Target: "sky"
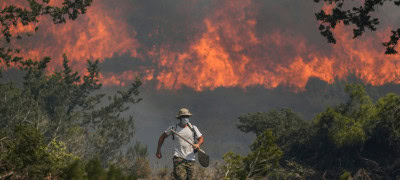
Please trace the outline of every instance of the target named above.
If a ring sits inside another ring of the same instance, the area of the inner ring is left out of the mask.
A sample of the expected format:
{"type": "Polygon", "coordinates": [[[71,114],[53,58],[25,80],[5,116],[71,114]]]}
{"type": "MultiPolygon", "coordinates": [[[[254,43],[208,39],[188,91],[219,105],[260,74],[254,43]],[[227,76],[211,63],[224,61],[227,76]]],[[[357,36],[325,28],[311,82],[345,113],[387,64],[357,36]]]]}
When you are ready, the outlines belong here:
{"type": "MultiPolygon", "coordinates": [[[[136,119],[136,140],[148,145],[153,166],[164,166],[172,158],[171,141],[167,141],[163,150],[165,155],[163,160],[156,160],[154,156],[157,141],[159,136],[168,126],[177,123],[175,116],[180,108],[187,107],[194,114],[191,120],[203,132],[206,141],[204,148],[215,159],[220,159],[223,154],[230,150],[240,153],[246,153],[254,135],[241,133],[236,127],[240,115],[253,112],[268,111],[272,109],[290,108],[309,121],[327,106],[343,102],[347,97],[344,91],[344,85],[348,82],[360,82],[366,84],[370,93],[377,97],[388,92],[399,92],[400,74],[400,55],[385,56],[381,42],[388,41],[390,30],[400,25],[400,11],[388,3],[381,7],[375,15],[381,19],[378,32],[368,32],[358,39],[353,40],[351,28],[340,25],[335,29],[334,34],[337,39],[337,45],[328,44],[326,39],[319,34],[315,13],[330,6],[308,0],[145,0],[94,0],[87,13],[76,20],[60,25],[52,25],[47,18],[41,18],[38,24],[39,30],[34,36],[13,42],[13,46],[20,48],[23,56],[38,59],[48,55],[53,59],[49,71],[54,71],[61,67],[63,53],[68,56],[74,69],[84,74],[87,60],[100,60],[101,80],[105,87],[104,91],[111,93],[126,87],[139,76],[144,83],[141,89],[142,102],[132,107],[128,114],[133,114],[136,119]]],[[[20,26],[14,29],[14,33],[34,32],[34,26],[20,26]]],[[[24,6],[24,0],[7,0],[0,2],[1,6],[13,3],[24,6]]],[[[60,1],[50,1],[56,5],[60,1]]]]}

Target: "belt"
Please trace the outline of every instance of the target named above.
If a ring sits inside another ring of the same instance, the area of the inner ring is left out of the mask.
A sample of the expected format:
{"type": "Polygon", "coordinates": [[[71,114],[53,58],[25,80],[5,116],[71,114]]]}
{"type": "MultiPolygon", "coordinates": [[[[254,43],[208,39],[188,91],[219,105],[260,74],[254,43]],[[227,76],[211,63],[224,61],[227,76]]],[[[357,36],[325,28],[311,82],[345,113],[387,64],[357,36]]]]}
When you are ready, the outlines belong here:
{"type": "Polygon", "coordinates": [[[179,159],[180,161],[189,162],[195,162],[192,160],[188,160],[184,158],[175,156],[174,155],[173,159],[179,159]]]}

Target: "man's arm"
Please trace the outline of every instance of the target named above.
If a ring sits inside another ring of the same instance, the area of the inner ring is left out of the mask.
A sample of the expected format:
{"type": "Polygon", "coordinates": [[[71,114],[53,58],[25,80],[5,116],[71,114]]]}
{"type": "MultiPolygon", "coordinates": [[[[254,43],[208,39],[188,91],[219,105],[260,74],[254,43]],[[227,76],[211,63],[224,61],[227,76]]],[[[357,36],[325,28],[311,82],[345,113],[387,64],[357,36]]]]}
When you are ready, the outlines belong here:
{"type": "Polygon", "coordinates": [[[204,140],[203,136],[202,136],[198,138],[198,143],[193,145],[195,146],[195,149],[199,149],[200,147],[204,142],[204,140]]]}
{"type": "Polygon", "coordinates": [[[159,157],[159,159],[162,158],[161,149],[162,146],[165,139],[166,138],[169,136],[164,132],[160,137],[158,143],[157,151],[156,155],[158,159],[159,157]]]}

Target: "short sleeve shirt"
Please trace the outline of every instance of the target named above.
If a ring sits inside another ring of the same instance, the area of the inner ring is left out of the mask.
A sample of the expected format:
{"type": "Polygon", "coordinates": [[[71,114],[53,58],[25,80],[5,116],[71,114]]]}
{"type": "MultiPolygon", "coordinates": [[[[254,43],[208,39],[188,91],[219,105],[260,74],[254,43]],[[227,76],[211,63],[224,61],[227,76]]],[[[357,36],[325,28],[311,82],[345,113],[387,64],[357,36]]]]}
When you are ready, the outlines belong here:
{"type": "MultiPolygon", "coordinates": [[[[195,155],[193,147],[188,143],[179,137],[175,135],[174,142],[174,156],[183,158],[187,160],[194,161],[195,161],[195,155]]],[[[173,129],[181,136],[193,144],[194,144],[194,137],[192,130],[187,125],[185,128],[181,128],[179,125],[175,126],[176,125],[168,127],[165,131],[165,132],[168,136],[172,134],[171,128],[172,129],[173,129]]],[[[202,135],[201,133],[196,126],[192,125],[195,132],[196,132],[197,138],[201,137],[202,135]]]]}

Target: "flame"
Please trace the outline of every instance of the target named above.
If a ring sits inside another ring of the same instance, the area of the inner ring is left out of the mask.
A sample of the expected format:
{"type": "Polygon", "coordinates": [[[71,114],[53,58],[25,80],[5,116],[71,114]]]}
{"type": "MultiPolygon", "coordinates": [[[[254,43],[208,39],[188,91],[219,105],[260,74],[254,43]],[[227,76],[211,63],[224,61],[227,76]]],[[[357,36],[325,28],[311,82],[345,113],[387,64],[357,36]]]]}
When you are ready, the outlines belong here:
{"type": "MultiPolygon", "coordinates": [[[[261,85],[267,88],[274,88],[280,85],[288,86],[298,90],[304,90],[309,78],[318,78],[332,84],[337,79],[342,79],[352,73],[366,82],[375,85],[382,85],[388,83],[400,83],[399,55],[387,56],[383,54],[384,50],[373,46],[388,34],[388,30],[379,33],[379,37],[371,37],[357,41],[352,39],[351,29],[339,25],[334,31],[338,41],[336,45],[332,45],[332,53],[328,55],[319,53],[316,48],[300,35],[280,30],[275,32],[258,36],[256,30],[257,20],[250,14],[245,13],[245,8],[252,8],[252,2],[248,1],[228,1],[224,9],[220,9],[216,13],[204,20],[206,30],[199,39],[191,44],[189,51],[181,53],[162,50],[160,65],[163,70],[156,78],[159,82],[159,88],[178,89],[185,85],[199,91],[206,89],[214,89],[220,87],[240,87],[245,88],[251,86],[261,85]]],[[[324,7],[327,11],[332,8],[324,7]]]]}
{"type": "MultiPolygon", "coordinates": [[[[138,75],[145,81],[156,81],[159,89],[179,89],[183,87],[189,87],[197,91],[222,87],[240,87],[263,86],[268,89],[285,86],[298,90],[304,90],[309,78],[317,78],[330,83],[354,74],[365,82],[374,85],[382,85],[388,83],[400,84],[400,55],[385,56],[379,42],[383,42],[389,33],[391,28],[387,28],[374,35],[354,40],[350,29],[339,24],[334,31],[338,44],[330,46],[330,49],[322,52],[320,47],[309,42],[302,34],[298,34],[293,30],[284,30],[278,27],[273,27],[267,32],[260,32],[258,26],[258,4],[252,0],[227,0],[218,2],[215,7],[201,22],[204,28],[187,43],[187,49],[173,49],[172,42],[166,41],[149,48],[141,45],[134,27],[119,17],[124,16],[119,11],[108,8],[105,4],[106,0],[96,0],[88,10],[87,14],[80,17],[75,21],[70,21],[62,25],[54,25],[50,23],[50,19],[41,19],[39,32],[30,40],[25,40],[21,43],[15,42],[22,51],[23,56],[37,59],[47,55],[56,59],[55,63],[51,65],[51,71],[61,66],[61,54],[66,53],[75,69],[84,72],[86,59],[99,59],[101,62],[116,55],[128,54],[133,57],[152,62],[152,66],[136,67],[122,72],[106,73],[101,74],[100,78],[105,86],[124,86],[135,80],[138,75]],[[139,48],[143,49],[143,54],[138,53],[139,48]]],[[[36,26],[18,26],[13,29],[14,33],[32,32],[36,26]]],[[[326,5],[323,9],[330,11],[333,6],[326,5]]],[[[149,34],[149,38],[158,31],[153,29],[149,34]]]]}
{"type": "Polygon", "coordinates": [[[142,80],[147,81],[151,81],[153,78],[154,70],[150,69],[145,69],[147,70],[142,70],[140,74],[136,71],[129,70],[118,74],[114,73],[108,73],[104,74],[100,73],[100,79],[103,85],[108,86],[114,86],[116,85],[121,86],[125,86],[130,82],[134,82],[138,76],[142,80]]]}

